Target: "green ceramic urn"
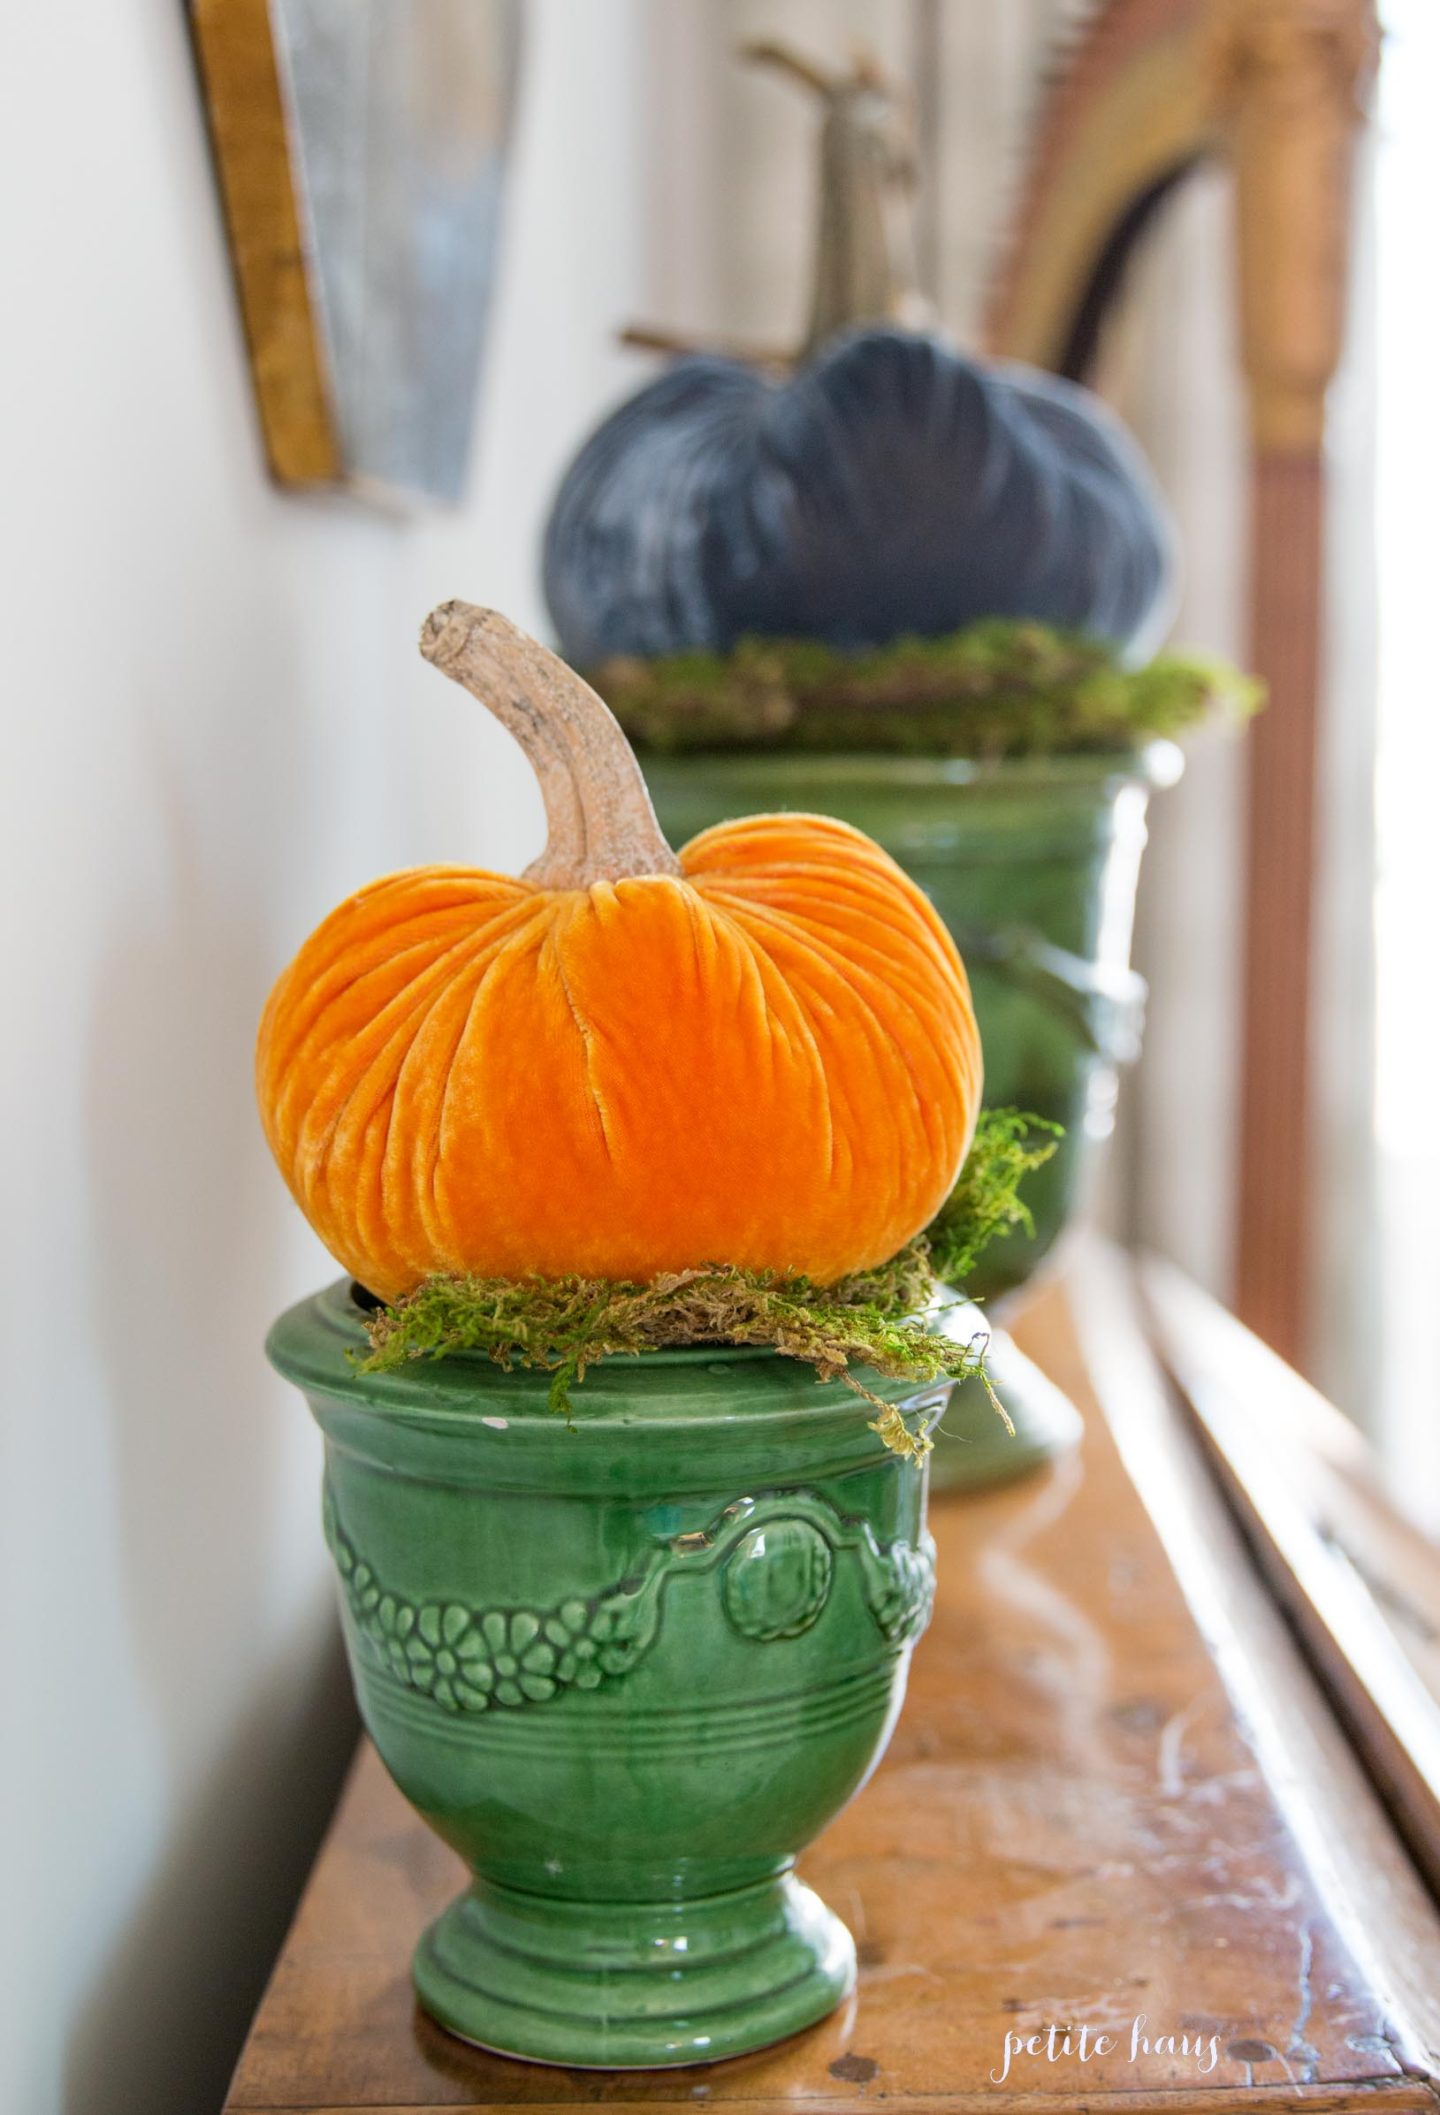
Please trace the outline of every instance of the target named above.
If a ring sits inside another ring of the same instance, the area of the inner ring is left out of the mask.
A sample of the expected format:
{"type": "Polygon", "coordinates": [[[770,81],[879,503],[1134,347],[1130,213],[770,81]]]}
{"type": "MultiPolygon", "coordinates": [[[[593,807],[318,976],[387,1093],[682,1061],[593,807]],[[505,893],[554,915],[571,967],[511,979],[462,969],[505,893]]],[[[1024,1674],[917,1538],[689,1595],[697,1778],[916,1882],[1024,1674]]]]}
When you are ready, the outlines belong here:
{"type": "MultiPolygon", "coordinates": [[[[366,1338],[344,1282],[283,1315],[268,1339],[271,1362],[304,1391],[326,1437],[325,1528],[341,1581],[344,1636],[364,1722],[400,1790],[471,1868],[473,1883],[420,1939],[413,1970],[422,2005],[453,2033],[503,2053],[573,2066],[662,2066],[718,2059],[762,2046],[821,2019],[852,1987],[855,1949],[840,1919],[792,1875],[795,1855],[862,1785],[883,1750],[901,1703],[911,1646],[929,1617],[934,1553],[925,1528],[925,1470],[883,1448],[854,1392],[768,1350],[684,1350],[601,1361],[576,1391],[569,1422],[548,1408],[546,1377],[461,1354],[374,1376],[356,1371],[366,1338]]],[[[917,1430],[937,1420],[946,1392],[864,1376],[917,1430]]]]}
{"type": "MultiPolygon", "coordinates": [[[[987,1105],[1022,1109],[1063,1125],[1064,1137],[1053,1159],[1025,1184],[1035,1232],[1006,1234],[987,1250],[965,1290],[983,1303],[992,1328],[1007,1296],[1029,1281],[1065,1228],[1113,1121],[1119,1068],[1138,1052],[1145,987],[1128,963],[1149,793],[1176,780],[1183,761],[1173,743],[1155,742],[1131,754],[1065,755],[994,761],[850,754],[778,754],[752,750],[693,756],[645,755],[642,764],[663,829],[676,846],[720,820],[753,812],[812,809],[848,820],[884,846],[927,892],[954,935],[967,964],[983,1046],[987,1105]]],[[[1079,1433],[1078,1416],[1063,1398],[996,1329],[990,1370],[1017,1430],[1007,1436],[979,1383],[962,1385],[938,1443],[931,1479],[936,1488],[977,1487],[1037,1465],[1079,1433]]]]}

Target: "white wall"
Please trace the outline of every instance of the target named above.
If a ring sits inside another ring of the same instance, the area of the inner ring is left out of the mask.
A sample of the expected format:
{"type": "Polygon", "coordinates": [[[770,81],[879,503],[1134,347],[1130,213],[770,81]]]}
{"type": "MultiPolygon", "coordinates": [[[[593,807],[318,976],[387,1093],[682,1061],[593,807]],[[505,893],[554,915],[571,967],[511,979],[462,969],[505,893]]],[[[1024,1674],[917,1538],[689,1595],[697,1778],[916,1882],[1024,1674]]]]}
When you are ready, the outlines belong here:
{"type": "Polygon", "coordinates": [[[6,1018],[3,1140],[5,1733],[0,1741],[0,1921],[10,1954],[0,1983],[0,2107],[195,2114],[215,2104],[352,1731],[318,1526],[318,1446],[301,1403],[264,1367],[259,1346],[271,1316],[332,1272],[268,1165],[251,1099],[251,1038],[270,979],[332,902],[379,870],[434,857],[513,867],[537,848],[539,804],[509,741],[414,654],[417,623],[434,601],[459,592],[536,623],[535,534],[551,480],[578,431],[635,371],[610,348],[614,323],[652,308],[637,249],[636,9],[528,0],[526,79],[473,499],[454,519],[396,523],[343,504],[283,498],[265,484],[181,5],[55,0],[5,10],[0,50],[5,312],[0,351],[6,610],[0,633],[6,1018]]]}

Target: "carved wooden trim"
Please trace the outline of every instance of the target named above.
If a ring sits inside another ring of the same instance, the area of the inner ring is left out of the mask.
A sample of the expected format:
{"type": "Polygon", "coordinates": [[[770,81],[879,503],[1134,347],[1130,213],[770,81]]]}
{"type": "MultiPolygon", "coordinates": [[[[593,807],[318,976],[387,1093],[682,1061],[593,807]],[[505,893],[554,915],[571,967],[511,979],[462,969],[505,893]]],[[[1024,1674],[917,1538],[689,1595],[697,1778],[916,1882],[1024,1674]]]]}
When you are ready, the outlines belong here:
{"type": "Polygon", "coordinates": [[[1318,454],[1323,443],[1326,394],[1341,353],[1347,293],[1352,146],[1375,64],[1379,36],[1371,0],[1216,0],[1207,54],[1236,178],[1241,351],[1256,450],[1318,454]]]}

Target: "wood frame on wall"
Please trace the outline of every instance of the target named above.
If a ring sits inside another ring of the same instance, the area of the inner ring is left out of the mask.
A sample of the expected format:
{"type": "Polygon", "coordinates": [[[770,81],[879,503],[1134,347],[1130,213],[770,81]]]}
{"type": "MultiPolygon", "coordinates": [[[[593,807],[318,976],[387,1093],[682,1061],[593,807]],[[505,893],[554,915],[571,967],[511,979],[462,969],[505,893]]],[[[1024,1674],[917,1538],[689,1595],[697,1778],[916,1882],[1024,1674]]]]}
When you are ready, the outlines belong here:
{"type": "Polygon", "coordinates": [[[492,287],[523,25],[520,0],[435,0],[411,10],[400,0],[346,0],[339,7],[308,0],[188,0],[188,13],[267,465],[273,481],[287,491],[336,492],[395,511],[456,504],[464,493],[492,287]]]}
{"type": "Polygon", "coordinates": [[[1240,1161],[1246,1179],[1236,1185],[1236,1308],[1244,1320],[1292,1363],[1304,1364],[1311,1152],[1311,977],[1324,540],[1326,395],[1340,354],[1347,301],[1352,152],[1379,46],[1373,0],[1105,0],[1046,92],[1015,223],[986,316],[989,349],[1077,377],[1085,375],[1128,256],[1162,200],[1200,161],[1221,157],[1234,169],[1241,357],[1251,439],[1248,655],[1271,695],[1248,740],[1240,1161]]]}
{"type": "Polygon", "coordinates": [[[342,479],[342,446],[309,271],[269,0],[194,0],[189,19],[205,92],[268,468],[279,485],[299,488],[337,485],[342,479]]]}

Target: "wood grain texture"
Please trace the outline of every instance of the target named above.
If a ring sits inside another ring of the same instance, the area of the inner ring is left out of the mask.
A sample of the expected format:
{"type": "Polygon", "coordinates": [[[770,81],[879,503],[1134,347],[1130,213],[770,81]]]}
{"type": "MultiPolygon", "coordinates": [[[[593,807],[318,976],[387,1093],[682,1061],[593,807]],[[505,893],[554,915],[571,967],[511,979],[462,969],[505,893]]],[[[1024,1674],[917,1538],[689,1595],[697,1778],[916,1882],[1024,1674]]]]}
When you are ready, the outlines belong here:
{"type": "Polygon", "coordinates": [[[1440,1923],[1254,1575],[1126,1307],[1124,1281],[1090,1271],[1077,1306],[1108,1352],[1091,1372],[1063,1295],[1050,1292],[1021,1329],[1023,1344],[1073,1396],[1088,1421],[1081,1454],[1042,1477],[985,1498],[934,1506],[942,1588],[892,1749],[872,1784],[804,1860],[805,1874],[852,1923],[863,1964],[856,1999],[809,2036],[713,2070],[651,2075],[569,2073],[494,2059],[454,2042],[415,2012],[406,1969],[415,1934],[461,1883],[455,1859],[415,1820],[364,1748],[233,2081],[229,2111],[558,2109],[586,2102],[679,2109],[699,2099],[850,2115],[879,2099],[959,2112],[1002,2104],[1028,2115],[1041,2109],[1435,2108],[1440,1923]],[[1016,2058],[1003,2088],[993,2082],[1006,2035],[1083,2022],[1127,2037],[1143,2012],[1148,2033],[1220,2037],[1214,2073],[1199,2075],[1193,2057],[1016,2058]]]}
{"type": "Polygon", "coordinates": [[[288,127],[268,0],[193,0],[191,16],[268,463],[275,480],[286,485],[334,484],[341,475],[340,449],[318,318],[312,297],[293,176],[288,127]]]}
{"type": "Polygon", "coordinates": [[[1205,1473],[1200,1448],[1145,1336],[1131,1271],[1114,1254],[1095,1248],[1082,1253],[1074,1276],[1074,1298],[1094,1380],[1127,1466],[1143,1491],[1174,1571],[1252,1743],[1258,1763],[1284,1800],[1286,1819],[1328,1912],[1346,1934],[1402,2063],[1434,2086],[1440,2049],[1440,1966],[1435,1957],[1436,1910],[1409,1861],[1396,1855],[1396,1838],[1360,1764],[1296,1652],[1280,1608],[1267,1595],[1214,1481],[1205,1473]]]}
{"type": "Polygon", "coordinates": [[[1319,723],[1324,477],[1319,455],[1260,453],[1251,472],[1250,663],[1268,684],[1268,702],[1248,736],[1245,831],[1246,858],[1236,1242],[1235,1307],[1241,1318],[1292,1364],[1303,1365],[1306,1349],[1312,1169],[1312,955],[1319,723]]]}
{"type": "Polygon", "coordinates": [[[1360,1433],[1234,1319],[1171,1267],[1152,1259],[1143,1269],[1144,1296],[1161,1357],[1190,1409],[1242,1530],[1433,1892],[1440,1896],[1440,1552],[1388,1504],[1360,1433]]]}

